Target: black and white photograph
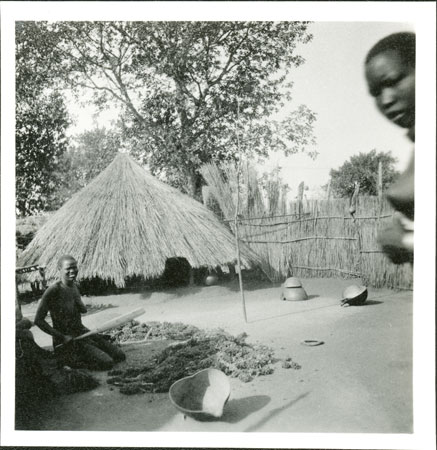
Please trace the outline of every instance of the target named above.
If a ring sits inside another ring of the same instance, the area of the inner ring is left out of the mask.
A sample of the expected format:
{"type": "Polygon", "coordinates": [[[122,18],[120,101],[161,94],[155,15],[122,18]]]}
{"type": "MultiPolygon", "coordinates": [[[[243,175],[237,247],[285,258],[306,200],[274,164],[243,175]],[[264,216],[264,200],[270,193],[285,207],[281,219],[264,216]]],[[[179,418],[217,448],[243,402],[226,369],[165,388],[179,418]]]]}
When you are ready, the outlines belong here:
{"type": "Polygon", "coordinates": [[[1,172],[2,445],[153,446],[319,448],[435,449],[435,105],[435,2],[112,2],[1,2],[2,88],[1,172]]]}

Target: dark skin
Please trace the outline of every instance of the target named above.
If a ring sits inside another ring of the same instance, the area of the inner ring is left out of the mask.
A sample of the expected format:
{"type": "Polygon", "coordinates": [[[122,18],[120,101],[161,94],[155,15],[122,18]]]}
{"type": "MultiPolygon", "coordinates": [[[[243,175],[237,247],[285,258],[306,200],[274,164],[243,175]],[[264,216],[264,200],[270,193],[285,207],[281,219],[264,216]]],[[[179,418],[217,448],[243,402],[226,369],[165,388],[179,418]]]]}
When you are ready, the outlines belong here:
{"type": "MultiPolygon", "coordinates": [[[[378,110],[393,123],[402,128],[409,129],[409,137],[414,136],[415,118],[415,67],[406,64],[396,50],[388,50],[374,56],[366,65],[365,73],[370,95],[374,97],[378,110]]],[[[383,250],[392,261],[397,264],[413,261],[413,251],[405,242],[405,230],[399,216],[395,216],[392,225],[381,231],[378,237],[378,241],[383,250]]],[[[411,220],[414,216],[414,161],[391,188],[387,194],[389,200],[395,208],[411,220]]]]}
{"type": "Polygon", "coordinates": [[[403,128],[408,129],[414,128],[415,122],[415,67],[410,67],[405,64],[397,52],[393,50],[390,50],[376,55],[366,64],[365,71],[366,78],[370,94],[374,97],[378,110],[393,123],[403,128]]]}
{"type": "MultiPolygon", "coordinates": [[[[72,258],[63,260],[59,268],[61,283],[68,287],[73,286],[78,274],[77,262],[72,258]]],[[[45,319],[39,317],[38,310],[35,319],[35,324],[42,330],[48,334],[52,336],[57,337],[62,339],[65,344],[70,341],[74,338],[69,335],[64,335],[62,334],[47,323],[45,319]]],[[[87,309],[81,300],[78,300],[78,305],[80,313],[86,313],[87,309]]]]}

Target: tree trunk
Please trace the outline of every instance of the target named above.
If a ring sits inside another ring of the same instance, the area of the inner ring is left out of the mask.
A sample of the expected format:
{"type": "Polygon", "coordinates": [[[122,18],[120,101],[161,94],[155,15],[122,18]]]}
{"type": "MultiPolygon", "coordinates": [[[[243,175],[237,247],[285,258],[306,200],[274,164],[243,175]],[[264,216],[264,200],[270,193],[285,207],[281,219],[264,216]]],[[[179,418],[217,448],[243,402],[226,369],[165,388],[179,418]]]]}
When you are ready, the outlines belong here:
{"type": "Polygon", "coordinates": [[[203,179],[201,175],[193,170],[188,172],[186,176],[187,180],[187,185],[188,195],[198,201],[202,203],[202,189],[203,179]]]}
{"type": "Polygon", "coordinates": [[[188,179],[188,191],[189,195],[193,198],[195,198],[196,190],[196,178],[194,173],[189,173],[187,177],[188,179]]]}

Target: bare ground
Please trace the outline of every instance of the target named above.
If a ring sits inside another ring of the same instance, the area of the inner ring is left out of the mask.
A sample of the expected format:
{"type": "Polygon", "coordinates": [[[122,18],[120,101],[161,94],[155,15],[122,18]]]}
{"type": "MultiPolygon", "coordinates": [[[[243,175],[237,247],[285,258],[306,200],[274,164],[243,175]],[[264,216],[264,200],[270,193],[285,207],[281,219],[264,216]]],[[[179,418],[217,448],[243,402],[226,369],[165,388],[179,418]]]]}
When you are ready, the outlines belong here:
{"type": "MultiPolygon", "coordinates": [[[[181,288],[158,292],[147,291],[140,293],[93,297],[85,297],[85,302],[97,306],[114,306],[84,317],[84,323],[89,327],[140,306],[147,311],[139,321],[162,321],[187,323],[203,328],[222,328],[235,335],[244,331],[249,335],[248,342],[257,342],[273,347],[278,358],[290,356],[303,367],[299,370],[285,369],[278,363],[274,373],[246,383],[231,378],[231,397],[220,420],[212,422],[200,422],[184,417],[171,405],[167,394],[141,394],[126,396],[106,384],[106,373],[97,373],[102,385],[92,391],[65,396],[48,402],[35,419],[34,429],[52,430],[169,431],[245,431],[268,432],[407,433],[413,432],[412,393],[412,293],[370,289],[367,302],[361,307],[340,308],[339,303],[342,289],[357,280],[309,279],[302,281],[310,299],[305,302],[285,302],[279,300],[280,286],[253,281],[246,284],[246,296],[248,323],[244,322],[237,281],[218,286],[181,288]],[[315,347],[304,346],[301,342],[309,339],[323,340],[325,344],[315,347]]],[[[167,344],[163,341],[144,344],[142,351],[146,358],[167,344]]],[[[35,338],[41,346],[50,345],[50,337],[33,327],[35,338]]],[[[31,318],[36,305],[27,305],[22,312],[31,318]]],[[[127,358],[135,358],[135,349],[126,346],[127,358]]]]}

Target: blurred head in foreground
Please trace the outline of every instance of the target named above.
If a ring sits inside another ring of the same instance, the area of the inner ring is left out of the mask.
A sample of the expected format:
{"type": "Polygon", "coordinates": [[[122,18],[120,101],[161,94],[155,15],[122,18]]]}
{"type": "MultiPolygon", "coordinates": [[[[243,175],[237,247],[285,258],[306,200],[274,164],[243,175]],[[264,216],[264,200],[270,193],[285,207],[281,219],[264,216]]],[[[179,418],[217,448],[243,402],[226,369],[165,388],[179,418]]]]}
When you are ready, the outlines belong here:
{"type": "MultiPolygon", "coordinates": [[[[365,62],[365,74],[370,95],[374,98],[379,111],[393,123],[400,127],[408,130],[408,136],[413,142],[415,138],[415,65],[416,55],[415,33],[402,32],[389,35],[376,43],[368,52],[365,62]]],[[[378,238],[379,245],[390,260],[396,264],[412,263],[414,259],[414,156],[405,171],[389,189],[385,195],[395,210],[391,225],[379,231],[378,238]]]]}
{"type": "Polygon", "coordinates": [[[382,114],[395,124],[409,130],[414,130],[415,120],[415,34],[410,32],[402,32],[389,35],[376,43],[368,52],[365,62],[365,73],[369,92],[376,102],[377,107],[382,114]]]}

